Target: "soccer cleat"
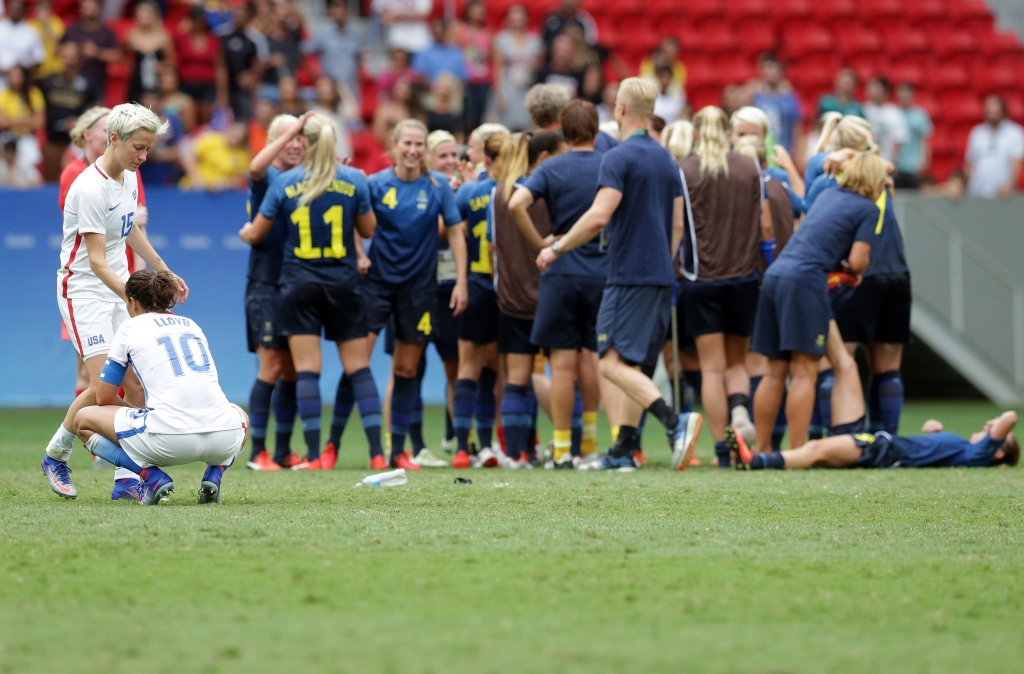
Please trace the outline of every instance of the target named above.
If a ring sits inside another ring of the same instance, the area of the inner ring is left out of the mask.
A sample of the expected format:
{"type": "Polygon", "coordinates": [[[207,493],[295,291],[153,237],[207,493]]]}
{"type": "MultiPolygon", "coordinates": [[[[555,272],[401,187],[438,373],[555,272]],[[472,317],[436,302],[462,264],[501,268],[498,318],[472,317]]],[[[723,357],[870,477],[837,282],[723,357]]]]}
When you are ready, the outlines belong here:
{"type": "Polygon", "coordinates": [[[533,469],[533,467],[523,454],[519,459],[512,459],[503,452],[498,457],[500,468],[512,470],[533,469]]]}
{"type": "Polygon", "coordinates": [[[637,469],[632,456],[628,455],[620,457],[613,457],[610,450],[601,455],[599,461],[589,462],[580,466],[580,471],[603,471],[626,472],[632,472],[637,469]]]}
{"type": "Polygon", "coordinates": [[[690,466],[693,467],[698,467],[702,465],[702,463],[700,459],[694,454],[692,458],[691,457],[690,466]]]}
{"type": "Polygon", "coordinates": [[[634,451],[633,456],[634,462],[637,467],[645,467],[648,465],[648,461],[642,449],[643,448],[638,448],[634,451]]]}
{"type": "Polygon", "coordinates": [[[544,465],[545,470],[573,470],[581,467],[582,461],[580,457],[576,457],[569,453],[565,453],[560,459],[556,461],[552,458],[547,460],[544,465]]]}
{"type": "Polygon", "coordinates": [[[401,468],[407,470],[421,470],[422,467],[412,462],[406,453],[402,452],[396,456],[391,456],[390,467],[396,469],[401,468]]]}
{"type": "Polygon", "coordinates": [[[450,454],[454,454],[457,449],[455,441],[451,439],[443,438],[441,441],[441,448],[445,453],[450,454]]]}
{"type": "Polygon", "coordinates": [[[745,407],[739,406],[732,410],[732,425],[748,446],[756,443],[756,431],[754,425],[750,419],[749,413],[745,407]]]}
{"type": "Polygon", "coordinates": [[[274,462],[266,451],[262,451],[250,460],[246,462],[246,465],[249,469],[257,471],[281,471],[281,466],[274,462]]]}
{"type": "Polygon", "coordinates": [[[477,456],[476,467],[481,468],[493,468],[499,466],[499,459],[497,454],[489,447],[483,447],[479,452],[477,456]]]}
{"type": "Polygon", "coordinates": [[[325,446],[320,456],[321,464],[324,470],[333,470],[337,462],[337,451],[333,442],[328,442],[325,446]]]}
{"type": "Polygon", "coordinates": [[[210,465],[205,471],[198,494],[198,504],[216,503],[220,504],[220,490],[221,482],[225,469],[223,466],[218,466],[210,465]]]}
{"type": "Polygon", "coordinates": [[[110,500],[115,501],[125,499],[140,501],[143,494],[143,484],[135,479],[129,478],[115,480],[110,500]]]}
{"type": "Polygon", "coordinates": [[[461,450],[456,452],[451,464],[451,468],[462,469],[466,469],[471,467],[472,465],[468,452],[461,450]]]}
{"type": "Polygon", "coordinates": [[[689,467],[703,423],[703,417],[698,413],[693,412],[684,415],[680,415],[678,425],[671,435],[672,443],[672,470],[684,471],[689,467]]]}
{"type": "Polygon", "coordinates": [[[299,463],[291,467],[291,470],[296,471],[314,471],[325,470],[322,460],[322,456],[312,460],[304,459],[299,463]]]}
{"type": "Polygon", "coordinates": [[[43,473],[47,478],[51,488],[57,495],[67,499],[73,499],[77,497],[78,493],[70,477],[71,470],[66,463],[52,458],[48,455],[44,455],[40,465],[43,473]]]}
{"type": "Polygon", "coordinates": [[[93,456],[92,461],[92,468],[95,470],[100,470],[105,469],[113,465],[98,456],[93,456]]]}
{"type": "Polygon", "coordinates": [[[410,460],[421,467],[448,467],[449,463],[434,455],[428,448],[423,448],[417,455],[413,456],[410,460]]]}
{"type": "Polygon", "coordinates": [[[294,453],[290,453],[278,461],[275,457],[275,462],[284,469],[291,469],[305,461],[298,455],[294,453]]]}
{"type": "Polygon", "coordinates": [[[734,426],[728,426],[725,431],[726,435],[726,445],[729,450],[735,454],[737,458],[736,465],[736,470],[744,470],[748,469],[753,458],[753,454],[743,436],[734,426]]]}
{"type": "Polygon", "coordinates": [[[388,469],[387,461],[384,456],[379,454],[371,457],[370,462],[370,469],[382,471],[388,469]]]}
{"type": "Polygon", "coordinates": [[[158,468],[154,467],[151,467],[142,469],[140,476],[143,480],[139,502],[141,505],[157,505],[164,498],[173,492],[173,481],[170,476],[158,468]]]}
{"type": "Polygon", "coordinates": [[[585,468],[585,466],[589,466],[596,463],[600,462],[603,457],[603,454],[596,452],[582,457],[579,464],[579,470],[589,470],[589,468],[585,468]]]}

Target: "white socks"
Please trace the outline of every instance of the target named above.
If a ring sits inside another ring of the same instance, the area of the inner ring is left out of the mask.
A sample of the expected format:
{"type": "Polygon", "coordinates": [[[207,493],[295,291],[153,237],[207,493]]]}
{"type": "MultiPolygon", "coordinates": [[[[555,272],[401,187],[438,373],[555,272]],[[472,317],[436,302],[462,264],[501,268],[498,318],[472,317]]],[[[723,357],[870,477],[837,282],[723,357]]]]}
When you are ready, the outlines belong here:
{"type": "Polygon", "coordinates": [[[73,445],[76,438],[74,434],[64,429],[63,425],[60,425],[46,448],[46,453],[52,458],[64,462],[68,460],[72,452],[73,445]]]}

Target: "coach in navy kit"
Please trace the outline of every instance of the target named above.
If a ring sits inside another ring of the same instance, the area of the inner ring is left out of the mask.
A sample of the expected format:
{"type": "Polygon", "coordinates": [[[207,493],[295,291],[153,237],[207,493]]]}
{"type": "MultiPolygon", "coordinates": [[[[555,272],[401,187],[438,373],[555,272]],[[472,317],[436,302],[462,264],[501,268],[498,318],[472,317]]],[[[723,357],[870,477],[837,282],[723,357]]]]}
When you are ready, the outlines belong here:
{"type": "Polygon", "coordinates": [[[673,468],[687,469],[702,419],[697,415],[679,416],[665,400],[651,380],[640,371],[640,365],[655,362],[668,334],[674,277],[673,254],[681,241],[683,225],[683,190],[677,165],[667,151],[648,135],[646,128],[657,96],[656,86],[639,78],[628,78],[621,83],[615,106],[615,117],[626,140],[603,155],[595,202],[564,237],[540,252],[537,265],[546,272],[559,256],[589,242],[606,224],[609,250],[608,275],[597,322],[597,336],[601,373],[624,391],[622,422],[616,443],[599,465],[606,469],[632,469],[631,440],[645,407],[665,425],[673,447],[673,468]]]}

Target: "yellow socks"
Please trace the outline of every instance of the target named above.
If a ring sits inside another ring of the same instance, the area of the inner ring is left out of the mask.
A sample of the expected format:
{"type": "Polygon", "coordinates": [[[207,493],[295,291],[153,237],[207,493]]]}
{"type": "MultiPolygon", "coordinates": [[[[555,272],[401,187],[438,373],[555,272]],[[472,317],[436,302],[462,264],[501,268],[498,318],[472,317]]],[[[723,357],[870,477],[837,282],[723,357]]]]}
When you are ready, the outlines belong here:
{"type": "Polygon", "coordinates": [[[572,430],[554,430],[553,457],[554,461],[557,462],[571,452],[571,436],[572,430]]]}
{"type": "Polygon", "coordinates": [[[583,422],[581,446],[581,454],[585,457],[594,454],[597,450],[597,421],[598,415],[597,411],[589,412],[583,412],[583,422]]]}

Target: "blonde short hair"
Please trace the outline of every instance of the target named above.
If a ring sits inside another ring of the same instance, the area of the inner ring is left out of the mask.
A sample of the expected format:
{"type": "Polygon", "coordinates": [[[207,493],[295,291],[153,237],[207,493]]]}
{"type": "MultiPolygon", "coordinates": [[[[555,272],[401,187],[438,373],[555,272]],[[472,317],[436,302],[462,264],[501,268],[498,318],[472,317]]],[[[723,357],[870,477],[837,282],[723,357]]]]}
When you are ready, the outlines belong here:
{"type": "Polygon", "coordinates": [[[128,140],[136,131],[143,130],[159,135],[165,134],[170,128],[169,122],[162,122],[155,112],[141,105],[132,103],[125,103],[116,106],[110,111],[107,123],[107,143],[110,144],[112,136],[116,134],[121,143],[128,140]]]}
{"type": "Polygon", "coordinates": [[[475,135],[480,139],[481,145],[485,145],[492,134],[499,133],[510,134],[509,129],[504,125],[496,123],[485,123],[476,128],[471,135],[475,135]]]}
{"type": "Polygon", "coordinates": [[[455,136],[446,130],[435,130],[428,135],[426,141],[428,149],[432,154],[440,144],[447,142],[457,144],[455,136]]]}
{"type": "Polygon", "coordinates": [[[281,127],[286,123],[297,123],[298,121],[297,117],[289,114],[279,114],[273,118],[268,128],[267,141],[272,142],[277,139],[281,132],[281,127]]]}
{"type": "Polygon", "coordinates": [[[620,84],[617,95],[616,103],[623,102],[626,107],[626,115],[648,119],[654,114],[654,105],[658,95],[658,89],[656,85],[648,80],[637,77],[631,77],[623,80],[620,84]]]}
{"type": "Polygon", "coordinates": [[[537,127],[546,128],[558,122],[563,108],[568,104],[570,97],[567,91],[561,86],[550,84],[537,84],[530,88],[525,96],[524,105],[533,122],[537,127]]]}
{"type": "Polygon", "coordinates": [[[871,152],[861,152],[847,163],[842,173],[837,180],[839,186],[872,199],[876,198],[878,189],[888,175],[888,165],[878,154],[871,152]]]}
{"type": "Polygon", "coordinates": [[[97,106],[89,109],[79,116],[73,128],[69,131],[69,135],[73,144],[79,148],[83,148],[85,143],[84,133],[100,120],[111,112],[111,108],[97,106]]]}
{"type": "Polygon", "coordinates": [[[762,109],[751,106],[743,106],[735,111],[731,116],[730,121],[731,128],[735,130],[738,123],[741,122],[760,128],[762,136],[767,136],[770,130],[770,122],[768,116],[762,109]]]}

